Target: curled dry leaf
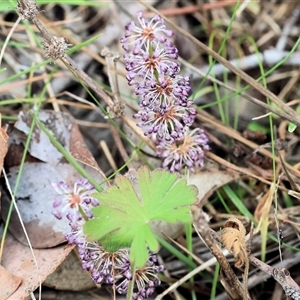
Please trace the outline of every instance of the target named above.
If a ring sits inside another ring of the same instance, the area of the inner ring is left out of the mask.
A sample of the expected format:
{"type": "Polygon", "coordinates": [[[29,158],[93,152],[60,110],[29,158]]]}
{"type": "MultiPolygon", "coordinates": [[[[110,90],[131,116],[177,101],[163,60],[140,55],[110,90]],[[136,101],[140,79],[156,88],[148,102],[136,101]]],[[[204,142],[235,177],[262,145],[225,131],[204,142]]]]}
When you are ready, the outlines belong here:
{"type": "Polygon", "coordinates": [[[231,218],[225,222],[224,228],[221,235],[222,242],[224,245],[228,250],[233,252],[235,259],[235,266],[238,268],[242,267],[248,259],[246,248],[245,237],[246,231],[244,226],[241,222],[241,221],[234,217],[231,218]]]}
{"type": "Polygon", "coordinates": [[[233,252],[235,260],[235,267],[239,268],[245,265],[245,269],[243,278],[244,284],[244,290],[243,299],[246,300],[248,299],[248,282],[249,260],[246,248],[245,236],[246,232],[245,228],[241,221],[234,217],[233,217],[225,222],[224,228],[221,234],[221,238],[224,245],[228,250],[233,252]]]}

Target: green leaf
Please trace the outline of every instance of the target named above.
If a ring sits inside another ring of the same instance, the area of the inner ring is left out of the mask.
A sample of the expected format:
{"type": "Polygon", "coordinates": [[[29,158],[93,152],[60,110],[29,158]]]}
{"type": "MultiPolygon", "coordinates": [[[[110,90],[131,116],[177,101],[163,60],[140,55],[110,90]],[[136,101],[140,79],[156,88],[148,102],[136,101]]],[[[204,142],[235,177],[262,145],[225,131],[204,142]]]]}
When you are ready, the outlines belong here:
{"type": "Polygon", "coordinates": [[[198,192],[196,187],[192,185],[187,185],[186,179],[178,179],[178,174],[159,169],[152,172],[145,166],[138,170],[137,179],[130,179],[125,176],[119,175],[115,181],[115,185],[109,187],[104,191],[93,195],[100,200],[100,206],[92,209],[94,218],[87,221],[84,227],[84,231],[90,240],[96,240],[108,251],[115,251],[123,247],[131,247],[130,254],[130,259],[137,267],[141,267],[146,263],[148,256],[148,250],[155,252],[159,250],[159,245],[151,228],[151,221],[181,222],[186,223],[192,222],[192,216],[190,212],[190,205],[196,202],[196,197],[198,192]]]}
{"type": "MultiPolygon", "coordinates": [[[[288,130],[290,133],[294,132],[297,127],[298,126],[294,124],[290,122],[289,121],[288,130]]],[[[300,113],[300,106],[299,104],[296,108],[296,111],[299,115],[300,113]]]]}
{"type": "Polygon", "coordinates": [[[297,127],[298,126],[292,123],[289,123],[288,127],[288,131],[291,133],[294,132],[297,127]]]}

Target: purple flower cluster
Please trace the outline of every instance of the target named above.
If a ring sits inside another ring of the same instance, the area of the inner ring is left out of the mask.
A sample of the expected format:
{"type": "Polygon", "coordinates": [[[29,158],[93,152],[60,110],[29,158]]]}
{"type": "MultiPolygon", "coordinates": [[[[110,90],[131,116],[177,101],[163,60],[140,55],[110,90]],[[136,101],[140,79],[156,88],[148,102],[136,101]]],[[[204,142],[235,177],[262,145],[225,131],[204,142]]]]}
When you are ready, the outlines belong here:
{"type": "Polygon", "coordinates": [[[161,283],[157,276],[158,273],[164,271],[164,267],[161,265],[157,265],[157,260],[156,255],[151,254],[145,266],[141,269],[136,269],[135,277],[133,280],[129,258],[129,252],[128,248],[123,248],[113,252],[107,252],[96,242],[87,242],[77,245],[79,254],[82,261],[82,268],[90,273],[94,282],[98,284],[107,284],[114,285],[118,294],[126,294],[128,289],[129,281],[134,280],[135,284],[135,287],[133,295],[133,299],[142,299],[147,298],[154,293],[156,287],[161,283]]]}
{"type": "Polygon", "coordinates": [[[144,128],[144,134],[154,140],[157,145],[157,155],[163,159],[163,167],[173,172],[179,171],[186,166],[193,172],[194,167],[203,165],[204,151],[208,149],[208,139],[202,130],[199,129],[190,131],[189,128],[193,123],[197,113],[196,109],[193,106],[193,101],[187,100],[191,90],[189,77],[179,75],[180,67],[176,60],[178,57],[178,50],[169,39],[173,34],[172,30],[167,30],[163,20],[157,15],[147,22],[142,16],[142,11],[137,14],[138,25],[132,21],[126,28],[125,34],[120,41],[123,45],[123,49],[127,52],[124,57],[127,73],[128,84],[134,86],[136,95],[140,96],[140,110],[133,117],[139,120],[137,126],[144,128]],[[193,149],[188,149],[191,141],[193,149]]]}
{"type": "Polygon", "coordinates": [[[82,269],[89,272],[93,281],[98,284],[107,284],[114,285],[118,293],[123,294],[127,293],[129,281],[134,280],[135,285],[133,299],[137,299],[141,300],[150,296],[154,291],[156,286],[160,285],[160,281],[156,275],[164,270],[163,265],[158,265],[156,255],[150,254],[146,265],[141,269],[136,269],[134,279],[132,275],[129,258],[130,254],[128,248],[123,248],[113,252],[109,252],[96,242],[88,242],[83,231],[84,222],[93,217],[91,208],[99,205],[99,201],[91,195],[96,192],[93,186],[89,183],[87,179],[80,179],[75,182],[73,189],[64,182],[55,183],[51,184],[60,197],[52,203],[54,208],[53,215],[60,220],[65,217],[69,222],[70,232],[66,233],[65,237],[68,243],[77,246],[79,255],[82,262],[82,269]]]}

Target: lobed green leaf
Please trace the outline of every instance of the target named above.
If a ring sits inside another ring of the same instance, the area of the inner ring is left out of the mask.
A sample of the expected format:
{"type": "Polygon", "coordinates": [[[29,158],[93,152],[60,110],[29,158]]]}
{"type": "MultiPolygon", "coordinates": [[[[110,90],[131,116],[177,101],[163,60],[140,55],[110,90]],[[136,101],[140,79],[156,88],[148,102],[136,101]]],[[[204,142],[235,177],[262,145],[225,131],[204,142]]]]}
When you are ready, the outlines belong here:
{"type": "Polygon", "coordinates": [[[134,262],[137,267],[142,267],[145,263],[148,257],[148,251],[157,252],[159,245],[152,230],[150,225],[152,221],[156,220],[174,223],[179,221],[185,223],[192,222],[192,216],[190,212],[190,205],[196,202],[197,188],[191,185],[187,185],[186,180],[178,178],[178,174],[159,169],[152,172],[145,166],[138,169],[137,180],[131,180],[125,176],[119,175],[116,179],[114,185],[109,187],[104,191],[93,195],[100,200],[100,206],[93,209],[94,218],[86,222],[84,230],[90,240],[97,240],[107,251],[115,251],[120,248],[125,247],[131,247],[130,258],[134,262]]]}

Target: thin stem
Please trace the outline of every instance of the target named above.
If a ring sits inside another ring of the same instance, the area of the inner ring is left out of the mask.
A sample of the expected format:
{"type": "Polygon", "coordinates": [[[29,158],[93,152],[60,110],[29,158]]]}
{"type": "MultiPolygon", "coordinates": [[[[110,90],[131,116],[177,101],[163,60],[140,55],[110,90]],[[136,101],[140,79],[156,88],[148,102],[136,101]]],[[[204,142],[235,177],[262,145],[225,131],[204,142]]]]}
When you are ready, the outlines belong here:
{"type": "Polygon", "coordinates": [[[132,279],[129,281],[128,288],[126,296],[126,300],[132,300],[134,286],[135,278],[136,273],[135,262],[133,262],[132,261],[131,266],[132,279]]]}

